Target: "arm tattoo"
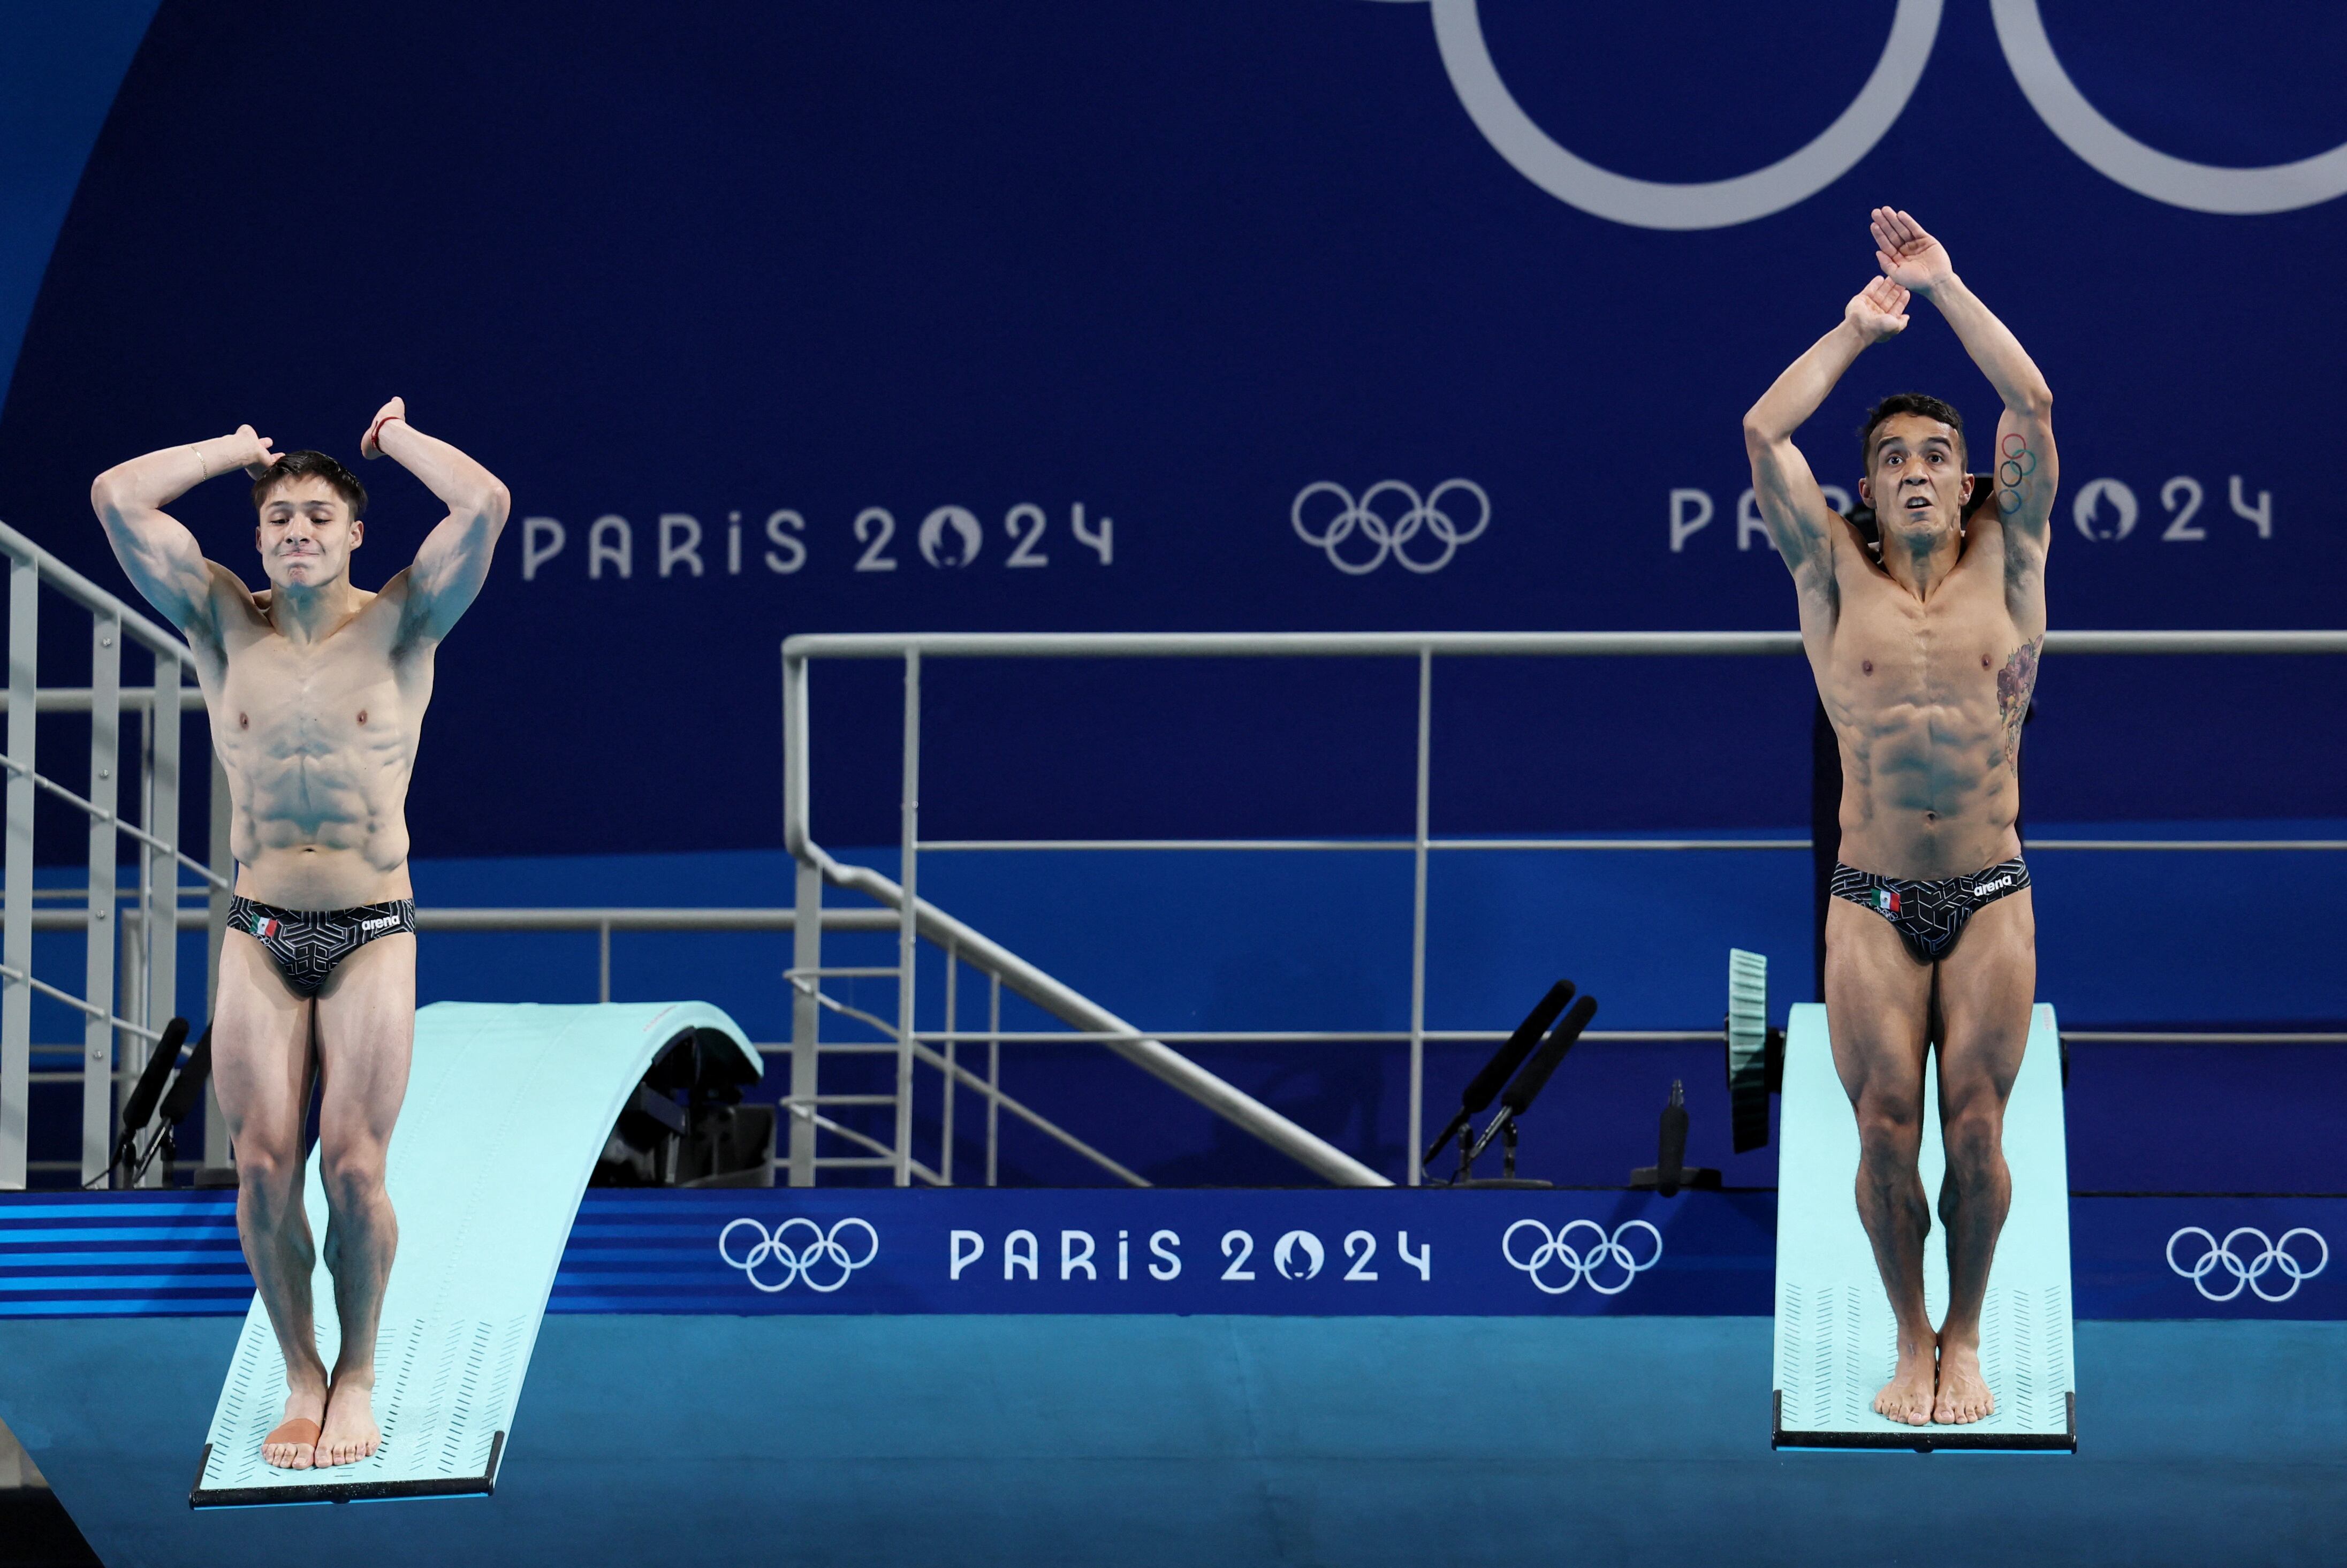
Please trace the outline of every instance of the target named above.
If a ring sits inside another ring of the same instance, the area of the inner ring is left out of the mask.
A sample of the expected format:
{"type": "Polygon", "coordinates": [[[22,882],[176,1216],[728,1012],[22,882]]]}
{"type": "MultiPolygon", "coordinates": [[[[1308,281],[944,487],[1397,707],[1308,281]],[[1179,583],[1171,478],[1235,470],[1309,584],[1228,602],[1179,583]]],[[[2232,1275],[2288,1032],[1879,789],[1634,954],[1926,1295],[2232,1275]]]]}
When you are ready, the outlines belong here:
{"type": "Polygon", "coordinates": [[[2010,765],[2016,764],[2022,727],[2029,710],[2043,639],[2042,635],[2025,641],[2012,653],[1997,675],[1998,705],[2005,736],[2005,761],[2010,765]]]}
{"type": "Polygon", "coordinates": [[[2037,465],[2037,455],[2029,448],[2024,436],[2018,431],[2005,434],[2000,446],[2000,459],[1996,474],[1998,507],[2001,516],[2009,517],[2021,509],[2027,500],[2031,487],[2029,481],[2037,465]]]}

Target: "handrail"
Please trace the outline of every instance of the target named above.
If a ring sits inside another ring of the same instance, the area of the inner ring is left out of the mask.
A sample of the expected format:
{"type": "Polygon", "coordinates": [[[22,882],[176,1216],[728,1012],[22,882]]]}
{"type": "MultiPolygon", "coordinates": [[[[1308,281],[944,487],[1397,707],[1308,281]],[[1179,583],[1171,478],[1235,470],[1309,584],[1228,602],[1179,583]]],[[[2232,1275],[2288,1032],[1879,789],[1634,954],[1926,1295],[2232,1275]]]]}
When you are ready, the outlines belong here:
{"type": "MultiPolygon", "coordinates": [[[[1210,1072],[925,899],[914,900],[918,935],[937,947],[956,948],[961,959],[1079,1030],[1098,1032],[1106,1047],[1329,1181],[1343,1185],[1381,1186],[1393,1184],[1380,1173],[1210,1072]]],[[[902,909],[902,887],[876,870],[841,863],[801,834],[793,853],[818,867],[831,885],[863,893],[892,909],[902,909]]]]}
{"type": "MultiPolygon", "coordinates": [[[[19,1187],[26,1180],[32,998],[37,993],[82,1013],[81,1163],[86,1183],[104,1173],[114,1141],[114,1076],[144,1068],[147,1050],[176,1009],[179,884],[189,871],[213,889],[206,922],[217,938],[228,905],[226,815],[215,810],[211,865],[183,851],[179,841],[183,724],[194,654],[182,640],[87,579],[24,534],[0,523],[0,559],[5,561],[9,602],[5,754],[7,871],[0,928],[0,1187],[19,1187]],[[81,993],[78,997],[33,974],[33,935],[66,912],[38,907],[31,862],[36,812],[44,796],[61,801],[87,820],[88,849],[81,993]],[[39,684],[42,607],[49,592],[92,619],[88,687],[45,689],[39,684]],[[40,715],[57,712],[90,714],[87,795],[38,771],[40,715]],[[121,840],[137,846],[139,871],[131,909],[121,911],[112,885],[121,840]],[[138,644],[155,657],[151,682],[126,683],[122,654],[138,644]],[[124,755],[123,719],[143,713],[142,737],[124,755]],[[127,820],[126,797],[142,821],[127,820]]],[[[215,1151],[222,1141],[219,1123],[208,1115],[204,1140],[215,1151]]]]}
{"type": "MultiPolygon", "coordinates": [[[[42,687],[36,692],[36,711],[39,713],[91,712],[95,694],[89,687],[42,687]]],[[[155,703],[152,689],[128,687],[119,690],[117,701],[122,709],[151,711],[155,703]]],[[[203,710],[207,704],[200,687],[184,686],[179,689],[179,703],[182,712],[203,710]]],[[[8,693],[0,690],[0,714],[8,712],[8,693]]]]}
{"type": "MultiPolygon", "coordinates": [[[[1600,631],[896,633],[799,633],[784,640],[785,663],[811,658],[884,659],[914,652],[928,657],[1105,658],[1109,657],[1404,657],[1430,653],[1440,656],[1760,656],[1800,653],[1804,645],[1796,630],[1600,631]]],[[[2043,651],[2047,654],[2331,654],[2347,652],[2347,630],[2075,630],[2048,631],[2043,651]]]]}
{"type": "Polygon", "coordinates": [[[24,562],[36,565],[43,579],[91,612],[119,618],[123,627],[156,653],[171,658],[193,670],[193,652],[180,637],[160,627],[93,583],[12,527],[0,521],[0,550],[24,562]]]}
{"type": "MultiPolygon", "coordinates": [[[[789,931],[795,928],[796,911],[789,908],[731,907],[517,907],[425,906],[415,912],[418,930],[487,933],[505,932],[619,931],[789,931]]],[[[822,911],[825,930],[884,931],[896,929],[898,918],[887,910],[842,907],[822,911]]],[[[91,916],[86,907],[36,908],[31,918],[36,931],[85,929],[91,916]]],[[[181,905],[175,914],[179,930],[205,930],[209,917],[208,907],[181,905]]],[[[135,922],[141,914],[126,889],[123,917],[135,922]]],[[[68,890],[79,898],[81,888],[68,890]]]]}
{"type": "MultiPolygon", "coordinates": [[[[921,851],[1144,850],[1409,851],[1417,860],[1412,908],[1410,1030],[1410,1091],[1409,1143],[1421,1141],[1423,1046],[1436,1037],[1422,1020],[1429,857],[1432,852],[1507,849],[1807,849],[1808,839],[1438,839],[1428,831],[1431,666],[1434,657],[1787,656],[1804,651],[1802,637],[1793,630],[800,633],[782,641],[784,844],[800,866],[800,907],[818,907],[823,883],[856,888],[900,911],[898,1044],[916,1040],[970,1040],[966,1030],[928,1035],[912,1024],[913,945],[918,937],[962,950],[975,964],[1074,1027],[1075,1034],[1117,1050],[1332,1180],[1359,1181],[1352,1171],[1331,1175],[1326,1157],[1346,1157],[1172,1051],[1164,1036],[1149,1036],[908,893],[921,851]],[[1285,657],[1414,657],[1419,663],[1417,829],[1409,839],[923,840],[918,834],[919,673],[924,658],[1280,658],[1285,657]],[[901,659],[906,665],[900,851],[902,886],[870,869],[844,866],[813,840],[810,828],[808,663],[816,658],[901,659]]],[[[2049,632],[2043,651],[2055,655],[2291,655],[2347,653],[2347,630],[2087,630],[2049,632]]],[[[2080,838],[2032,845],[2046,850],[2339,850],[2347,844],[2331,840],[2106,840],[2080,838]]],[[[794,1025],[811,1072],[815,1049],[811,1008],[794,1025]]],[[[901,1173],[910,1137],[901,1102],[896,1158],[901,1173]]]]}
{"type": "MultiPolygon", "coordinates": [[[[919,840],[921,853],[1075,852],[1411,852],[1420,847],[1415,840],[1399,838],[1343,839],[919,840]]],[[[1582,838],[1578,837],[1429,838],[1423,847],[1430,851],[1810,851],[1815,845],[1810,838],[1582,838]]],[[[2027,851],[2347,851],[2347,839],[2083,839],[2032,838],[2025,842],[2027,851]]]]}

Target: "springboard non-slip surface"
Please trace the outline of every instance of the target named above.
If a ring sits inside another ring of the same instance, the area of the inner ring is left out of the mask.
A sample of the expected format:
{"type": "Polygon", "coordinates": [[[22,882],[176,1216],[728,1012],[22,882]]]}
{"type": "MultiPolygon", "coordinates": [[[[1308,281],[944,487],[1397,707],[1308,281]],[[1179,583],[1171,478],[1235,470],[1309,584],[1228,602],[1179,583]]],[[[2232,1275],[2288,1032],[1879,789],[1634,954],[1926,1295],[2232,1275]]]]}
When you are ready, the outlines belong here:
{"type": "MultiPolygon", "coordinates": [[[[258,1296],[250,1307],[207,1436],[190,1504],[202,1507],[481,1494],[494,1491],[525,1372],[579,1198],[622,1104],[660,1050],[689,1031],[726,1038],[754,1065],[756,1059],[730,1017],[706,1003],[558,1006],[439,1003],[418,1011],[410,1088],[388,1152],[387,1184],[401,1234],[377,1336],[374,1410],[384,1436],[376,1454],[355,1464],[305,1471],[277,1469],[261,1460],[261,1439],[281,1420],[286,1390],[282,1358],[258,1296]]],[[[305,1205],[322,1255],[313,1280],[320,1357],[332,1367],[341,1341],[323,1250],[327,1214],[316,1152],[306,1174],[305,1205]]]]}
{"type": "MultiPolygon", "coordinates": [[[[1807,1003],[1791,1009],[1782,1081],[1772,1439],[1778,1447],[2075,1450],[2069,1207],[2058,1034],[2051,1005],[2035,1007],[2024,1060],[2006,1109],[2003,1147],[2012,1178],[2012,1204],[1991,1269],[1983,1320],[1982,1363],[1997,1410],[1977,1424],[1914,1427],[1879,1416],[1870,1402],[1892,1374],[1896,1355],[1896,1327],[1854,1200],[1859,1146],[1855,1112],[1834,1069],[1823,1006],[1807,1003]]],[[[1927,1068],[1920,1168],[1926,1194],[1935,1201],[1944,1169],[1934,1072],[1927,1068]]],[[[1935,1215],[1924,1258],[1927,1306],[1935,1324],[1945,1316],[1948,1286],[1943,1229],[1935,1215]]]]}

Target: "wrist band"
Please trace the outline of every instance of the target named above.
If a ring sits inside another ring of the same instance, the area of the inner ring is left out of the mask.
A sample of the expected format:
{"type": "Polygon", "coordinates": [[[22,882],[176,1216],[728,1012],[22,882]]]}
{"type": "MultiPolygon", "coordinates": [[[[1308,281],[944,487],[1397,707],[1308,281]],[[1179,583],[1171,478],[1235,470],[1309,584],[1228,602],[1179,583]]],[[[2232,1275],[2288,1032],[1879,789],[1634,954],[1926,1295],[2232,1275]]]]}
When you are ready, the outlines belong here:
{"type": "Polygon", "coordinates": [[[375,445],[378,454],[382,454],[381,432],[392,420],[404,420],[404,415],[393,414],[380,417],[371,427],[365,439],[375,445]]]}
{"type": "Polygon", "coordinates": [[[187,448],[190,453],[198,457],[200,471],[203,480],[208,481],[210,477],[208,463],[198,446],[193,444],[189,444],[187,448]]]}

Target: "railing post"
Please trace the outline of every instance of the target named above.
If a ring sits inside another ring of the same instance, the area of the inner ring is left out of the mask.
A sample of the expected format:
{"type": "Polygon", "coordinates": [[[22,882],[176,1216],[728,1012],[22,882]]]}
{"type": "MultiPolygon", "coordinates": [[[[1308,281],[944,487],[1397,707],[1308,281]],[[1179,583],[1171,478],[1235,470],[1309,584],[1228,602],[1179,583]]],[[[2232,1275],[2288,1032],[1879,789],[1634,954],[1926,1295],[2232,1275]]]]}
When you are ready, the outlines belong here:
{"type": "MultiPolygon", "coordinates": [[[[788,1096],[793,1104],[813,1112],[818,1091],[820,1006],[815,993],[823,959],[821,870],[806,858],[794,858],[794,914],[792,948],[792,1042],[788,1096]]],[[[807,664],[784,658],[783,667],[783,742],[784,756],[784,839],[795,855],[805,840],[807,784],[807,664]]],[[[793,1186],[813,1186],[815,1180],[816,1127],[809,1116],[788,1116],[788,1184],[793,1186]]]]}
{"type": "MultiPolygon", "coordinates": [[[[796,973],[792,989],[793,1030],[788,1095],[794,1104],[814,1110],[818,1091],[820,1006],[815,994],[816,972],[822,966],[822,875],[817,867],[801,861],[794,866],[795,900],[792,965],[796,973]]],[[[815,1185],[816,1128],[811,1119],[794,1114],[788,1119],[788,1184],[793,1186],[815,1185]]]]}
{"type": "MultiPolygon", "coordinates": [[[[118,617],[98,614],[93,621],[90,769],[88,797],[96,809],[87,825],[84,999],[111,1011],[114,992],[115,927],[119,837],[112,815],[118,804],[120,723],[120,624],[118,617]]],[[[85,1187],[108,1170],[115,1134],[114,1027],[108,1018],[86,1017],[83,1024],[81,1179],[85,1187]]]]}
{"type": "Polygon", "coordinates": [[[611,923],[608,918],[599,922],[599,1003],[609,1004],[611,999],[611,923]]]}
{"type": "Polygon", "coordinates": [[[909,1185],[912,1119],[917,920],[917,862],[918,823],[920,693],[920,652],[911,648],[905,655],[899,882],[902,891],[899,925],[899,973],[895,1167],[895,1184],[909,1185]]]}
{"type": "Polygon", "coordinates": [[[17,978],[0,979],[0,1189],[20,1190],[26,1186],[29,1076],[35,786],[32,773],[36,761],[38,574],[33,559],[11,558],[9,581],[7,755],[14,764],[6,776],[5,872],[0,876],[0,959],[17,978]]]}
{"type": "MultiPolygon", "coordinates": [[[[145,845],[147,908],[145,926],[148,971],[145,1027],[159,1032],[177,1011],[178,907],[179,820],[179,772],[183,715],[181,710],[181,666],[177,659],[157,654],[149,712],[146,828],[169,848],[145,845]]],[[[144,1068],[153,1047],[132,1036],[124,1041],[124,1068],[132,1073],[144,1068]]],[[[149,1172],[146,1185],[160,1184],[159,1165],[149,1172]]]]}
{"type": "MultiPolygon", "coordinates": [[[[220,958],[236,868],[231,844],[234,804],[225,770],[214,748],[210,767],[208,866],[230,886],[208,886],[205,1025],[216,1013],[220,958]]],[[[215,1081],[207,1075],[203,1091],[201,1150],[204,1165],[225,1167],[233,1162],[225,1118],[220,1108],[215,1081]]]]}
{"type": "Polygon", "coordinates": [[[958,960],[958,940],[949,940],[947,946],[944,995],[944,1028],[947,1037],[942,1046],[946,1066],[941,1075],[943,1087],[941,1153],[938,1168],[940,1185],[953,1185],[955,1106],[957,1095],[957,1042],[952,1037],[957,1029],[957,997],[958,960]]]}
{"type": "Polygon", "coordinates": [[[986,1185],[991,1189],[998,1184],[998,1161],[999,1110],[999,1085],[1001,980],[998,974],[989,977],[989,1040],[987,1081],[989,1088],[986,1143],[986,1185]]]}
{"type": "Polygon", "coordinates": [[[1415,792],[1415,836],[1407,1147],[1405,1151],[1408,1185],[1419,1185],[1420,1173],[1418,1154],[1423,1141],[1423,1089],[1430,816],[1432,650],[1420,648],[1415,792]]]}

